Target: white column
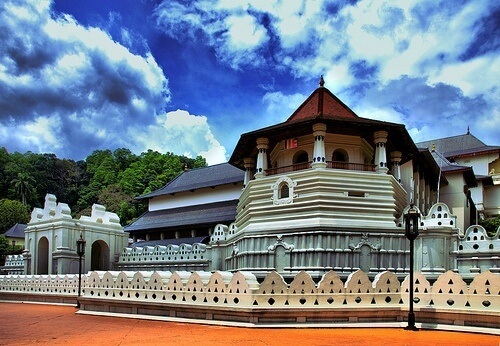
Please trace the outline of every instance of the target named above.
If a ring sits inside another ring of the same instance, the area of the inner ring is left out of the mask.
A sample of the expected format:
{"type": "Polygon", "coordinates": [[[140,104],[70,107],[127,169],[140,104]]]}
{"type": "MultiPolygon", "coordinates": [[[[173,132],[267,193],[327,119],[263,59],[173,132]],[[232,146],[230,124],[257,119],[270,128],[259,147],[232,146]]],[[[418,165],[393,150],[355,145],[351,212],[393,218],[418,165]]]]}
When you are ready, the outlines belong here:
{"type": "Polygon", "coordinates": [[[255,162],[254,159],[250,158],[245,158],[244,161],[245,174],[244,179],[244,187],[247,186],[248,182],[252,179],[252,171],[255,166],[255,162]]]}
{"type": "Polygon", "coordinates": [[[260,178],[265,176],[266,175],[265,171],[267,168],[267,153],[268,145],[269,141],[268,138],[259,138],[256,140],[258,152],[256,168],[255,178],[260,178]]]}
{"type": "Polygon", "coordinates": [[[326,168],[327,164],[325,154],[325,145],[326,125],[321,123],[313,124],[314,147],[313,154],[313,158],[311,166],[313,168],[317,168],[321,169],[326,168]]]}
{"type": "Polygon", "coordinates": [[[388,133],[387,131],[378,131],[374,133],[375,151],[375,159],[374,159],[376,167],[377,172],[387,173],[388,169],[387,166],[387,162],[386,145],[388,133]]]}
{"type": "Polygon", "coordinates": [[[394,151],[390,153],[390,154],[392,165],[392,172],[397,181],[401,183],[401,173],[400,164],[402,157],[402,153],[399,151],[394,151]]]}

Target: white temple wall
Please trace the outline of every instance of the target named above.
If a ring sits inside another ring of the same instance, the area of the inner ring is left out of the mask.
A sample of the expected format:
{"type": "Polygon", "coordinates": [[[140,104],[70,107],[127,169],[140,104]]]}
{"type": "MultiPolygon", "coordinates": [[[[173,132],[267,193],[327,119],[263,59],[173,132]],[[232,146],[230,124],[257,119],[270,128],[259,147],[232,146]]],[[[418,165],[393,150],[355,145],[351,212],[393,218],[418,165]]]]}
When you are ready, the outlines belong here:
{"type": "MultiPolygon", "coordinates": [[[[316,280],[309,274],[302,271],[291,277],[288,285],[283,276],[275,272],[268,273],[260,284],[254,274],[247,272],[228,273],[224,271],[187,273],[183,271],[167,272],[141,271],[137,272],[95,271],[82,275],[82,296],[79,300],[80,308],[88,313],[116,313],[133,315],[137,314],[202,320],[231,325],[235,323],[268,324],[297,323],[316,326],[320,323],[350,323],[392,322],[403,323],[408,315],[409,280],[407,275],[401,283],[396,274],[388,271],[381,272],[372,278],[359,269],[343,278],[333,271],[327,272],[316,280]]],[[[414,275],[414,306],[419,323],[426,324],[428,328],[443,328],[443,324],[459,326],[470,331],[471,326],[482,327],[481,332],[497,333],[500,320],[500,275],[487,271],[477,275],[474,279],[467,282],[457,273],[447,271],[433,280],[418,271],[414,275]]],[[[77,296],[78,274],[63,275],[23,276],[0,276],[0,298],[4,300],[60,302],[73,303],[77,296]]]]}
{"type": "Polygon", "coordinates": [[[486,186],[484,189],[484,204],[483,206],[486,218],[487,217],[500,216],[500,185],[495,185],[491,186],[486,186]]]}
{"type": "Polygon", "coordinates": [[[464,193],[464,185],[465,183],[461,174],[454,174],[452,175],[447,175],[448,185],[441,187],[440,192],[440,201],[448,205],[453,215],[457,216],[457,227],[463,231],[470,225],[470,206],[467,201],[466,195],[464,193]]]}
{"type": "Polygon", "coordinates": [[[466,166],[472,166],[476,175],[489,175],[489,164],[500,157],[498,153],[491,153],[489,154],[485,154],[473,156],[465,157],[462,158],[460,157],[453,160],[459,165],[466,166]]]}
{"type": "Polygon", "coordinates": [[[225,201],[238,199],[241,194],[241,191],[243,187],[242,183],[238,183],[237,185],[231,184],[219,186],[214,189],[207,188],[196,190],[192,192],[181,192],[174,195],[168,195],[168,197],[160,196],[152,198],[149,202],[149,211],[168,209],[172,208],[203,204],[225,201]]]}
{"type": "Polygon", "coordinates": [[[118,216],[114,213],[106,212],[104,206],[93,204],[91,216],[81,216],[79,220],[72,219],[69,207],[64,203],[57,203],[54,195],[46,194],[44,209],[34,208],[25,232],[25,241],[27,245],[23,255],[25,262],[25,274],[65,274],[78,272],[79,264],[79,258],[76,252],[76,242],[81,233],[86,241],[85,256],[83,260],[83,270],[90,270],[93,264],[101,269],[112,269],[113,262],[116,261],[122,249],[127,243],[127,236],[120,225],[118,216]],[[93,252],[93,246],[97,242],[101,246],[95,246],[93,252]]]}

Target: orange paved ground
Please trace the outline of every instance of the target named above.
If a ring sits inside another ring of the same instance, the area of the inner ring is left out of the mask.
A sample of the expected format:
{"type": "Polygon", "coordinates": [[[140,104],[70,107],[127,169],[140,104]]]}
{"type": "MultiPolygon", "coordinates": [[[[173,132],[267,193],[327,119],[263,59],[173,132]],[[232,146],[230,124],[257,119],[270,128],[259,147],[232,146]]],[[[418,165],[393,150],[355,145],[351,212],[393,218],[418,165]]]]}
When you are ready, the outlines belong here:
{"type": "Polygon", "coordinates": [[[2,320],[0,327],[0,345],[146,345],[286,345],[387,345],[490,345],[499,346],[500,336],[480,334],[422,330],[415,332],[398,329],[360,329],[356,328],[344,329],[270,329],[226,327],[166,322],[75,314],[75,307],[31,304],[7,303],[1,302],[0,313],[2,320]]]}

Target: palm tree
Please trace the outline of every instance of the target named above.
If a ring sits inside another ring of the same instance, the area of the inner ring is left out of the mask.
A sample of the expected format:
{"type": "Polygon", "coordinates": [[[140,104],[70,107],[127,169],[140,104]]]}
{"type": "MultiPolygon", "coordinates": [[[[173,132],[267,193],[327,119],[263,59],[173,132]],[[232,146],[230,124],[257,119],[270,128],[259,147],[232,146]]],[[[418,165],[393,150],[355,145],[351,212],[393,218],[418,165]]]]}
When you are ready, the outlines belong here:
{"type": "Polygon", "coordinates": [[[22,204],[26,206],[26,201],[28,196],[33,192],[33,185],[36,183],[34,178],[29,174],[27,173],[22,172],[18,173],[17,178],[14,179],[10,182],[13,184],[17,194],[21,197],[22,204]]]}

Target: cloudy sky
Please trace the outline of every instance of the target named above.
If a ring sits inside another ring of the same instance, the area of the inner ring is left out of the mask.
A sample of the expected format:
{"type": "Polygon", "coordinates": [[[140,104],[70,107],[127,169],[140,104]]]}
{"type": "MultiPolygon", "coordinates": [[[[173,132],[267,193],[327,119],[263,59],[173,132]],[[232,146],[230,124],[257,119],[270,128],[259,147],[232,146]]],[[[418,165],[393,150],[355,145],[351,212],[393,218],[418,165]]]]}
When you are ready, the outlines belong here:
{"type": "Polygon", "coordinates": [[[284,121],[318,85],[320,75],[324,75],[326,86],[360,116],[404,124],[416,142],[466,133],[468,125],[472,133],[489,145],[500,145],[500,33],[500,2],[496,0],[362,0],[274,0],[114,0],[92,1],[70,0],[1,0],[0,5],[0,144],[10,152],[54,153],[60,158],[83,159],[97,149],[127,148],[138,154],[149,149],[195,157],[201,154],[211,164],[227,161],[242,133],[284,121]]]}

